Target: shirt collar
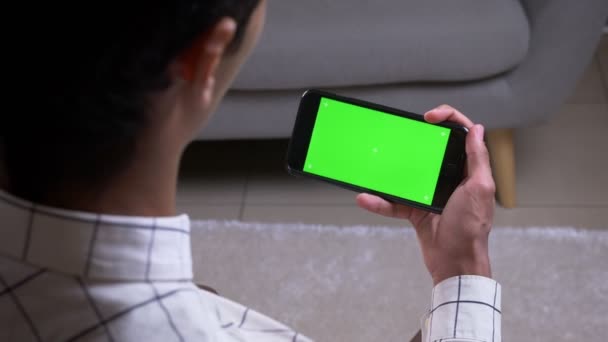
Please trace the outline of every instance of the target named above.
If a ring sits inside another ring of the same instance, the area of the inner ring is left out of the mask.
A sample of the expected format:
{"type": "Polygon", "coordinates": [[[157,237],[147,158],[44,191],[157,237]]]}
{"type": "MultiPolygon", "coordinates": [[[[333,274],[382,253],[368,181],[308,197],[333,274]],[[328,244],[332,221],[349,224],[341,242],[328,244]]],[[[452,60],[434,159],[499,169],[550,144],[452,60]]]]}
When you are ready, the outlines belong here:
{"type": "Polygon", "coordinates": [[[171,217],[137,217],[97,214],[67,210],[38,205],[18,198],[0,190],[0,254],[24,262],[61,273],[102,280],[146,281],[157,280],[175,281],[192,279],[192,262],[190,242],[190,222],[187,215],[171,217]]]}

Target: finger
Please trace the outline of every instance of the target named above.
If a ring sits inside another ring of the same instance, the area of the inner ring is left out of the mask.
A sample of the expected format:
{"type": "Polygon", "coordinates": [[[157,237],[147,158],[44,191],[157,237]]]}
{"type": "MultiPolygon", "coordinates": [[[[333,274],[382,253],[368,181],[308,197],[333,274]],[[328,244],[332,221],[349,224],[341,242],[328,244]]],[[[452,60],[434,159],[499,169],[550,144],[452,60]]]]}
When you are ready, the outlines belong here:
{"type": "Polygon", "coordinates": [[[466,140],[467,170],[468,178],[473,179],[477,183],[487,186],[489,190],[493,191],[494,183],[492,176],[488,151],[484,142],[484,127],[481,125],[475,125],[470,130],[466,140]]]}
{"type": "Polygon", "coordinates": [[[474,125],[472,121],[459,111],[452,107],[448,105],[442,105],[438,107],[427,112],[424,116],[426,121],[430,123],[439,123],[445,121],[449,121],[454,122],[463,126],[469,129],[474,125]]]}
{"type": "Polygon", "coordinates": [[[391,203],[377,196],[368,194],[359,194],[356,199],[359,206],[364,209],[374,213],[389,217],[396,218],[407,219],[409,220],[412,212],[412,208],[402,205],[391,203]]]}

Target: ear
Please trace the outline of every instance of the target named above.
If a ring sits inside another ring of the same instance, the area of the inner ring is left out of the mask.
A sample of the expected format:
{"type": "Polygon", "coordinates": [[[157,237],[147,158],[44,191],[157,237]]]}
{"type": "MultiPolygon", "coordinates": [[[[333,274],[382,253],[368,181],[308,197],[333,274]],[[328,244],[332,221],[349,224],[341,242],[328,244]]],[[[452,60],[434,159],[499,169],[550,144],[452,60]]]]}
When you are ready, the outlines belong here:
{"type": "Polygon", "coordinates": [[[221,19],[209,30],[204,33],[186,50],[178,58],[179,69],[181,77],[195,87],[196,91],[202,95],[202,100],[206,106],[211,103],[214,95],[214,87],[217,69],[236,33],[237,25],[235,20],[231,18],[226,17],[221,19]]]}

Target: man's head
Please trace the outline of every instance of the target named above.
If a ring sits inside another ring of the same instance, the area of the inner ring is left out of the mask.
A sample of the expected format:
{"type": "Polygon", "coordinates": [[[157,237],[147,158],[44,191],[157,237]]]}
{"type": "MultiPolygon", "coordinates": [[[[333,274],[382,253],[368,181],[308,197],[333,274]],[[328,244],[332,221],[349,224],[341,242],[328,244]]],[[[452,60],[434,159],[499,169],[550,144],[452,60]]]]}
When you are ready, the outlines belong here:
{"type": "Polygon", "coordinates": [[[134,1],[100,1],[72,3],[68,6],[53,1],[44,6],[34,5],[28,11],[28,34],[23,34],[21,45],[13,48],[23,82],[14,85],[22,107],[17,113],[4,114],[0,123],[1,154],[8,181],[6,186],[12,193],[38,202],[67,186],[100,186],[127,168],[147,144],[164,144],[158,152],[183,149],[199,130],[226,91],[241,64],[255,44],[263,22],[264,0],[212,0],[134,1]]]}

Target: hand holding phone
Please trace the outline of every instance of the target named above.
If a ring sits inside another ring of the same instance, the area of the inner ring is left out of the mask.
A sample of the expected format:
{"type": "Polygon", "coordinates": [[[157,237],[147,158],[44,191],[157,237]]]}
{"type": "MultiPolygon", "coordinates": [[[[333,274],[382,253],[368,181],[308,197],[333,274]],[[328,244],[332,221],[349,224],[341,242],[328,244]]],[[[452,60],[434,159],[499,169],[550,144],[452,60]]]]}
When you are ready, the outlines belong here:
{"type": "Polygon", "coordinates": [[[366,210],[389,217],[408,219],[415,227],[425,263],[431,275],[435,285],[450,277],[464,274],[491,277],[491,271],[488,250],[488,239],[494,215],[494,200],[495,186],[491,171],[488,153],[483,138],[485,129],[480,125],[475,125],[463,114],[451,107],[444,105],[425,113],[425,119],[430,122],[442,122],[448,120],[462,125],[470,129],[466,139],[466,150],[467,158],[465,178],[450,197],[441,215],[428,212],[410,206],[389,202],[377,196],[362,193],[357,198],[358,205],[366,210]]]}

